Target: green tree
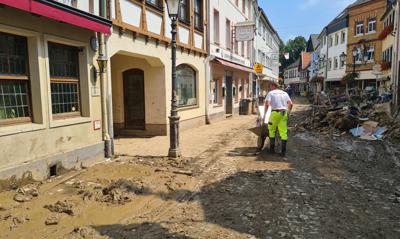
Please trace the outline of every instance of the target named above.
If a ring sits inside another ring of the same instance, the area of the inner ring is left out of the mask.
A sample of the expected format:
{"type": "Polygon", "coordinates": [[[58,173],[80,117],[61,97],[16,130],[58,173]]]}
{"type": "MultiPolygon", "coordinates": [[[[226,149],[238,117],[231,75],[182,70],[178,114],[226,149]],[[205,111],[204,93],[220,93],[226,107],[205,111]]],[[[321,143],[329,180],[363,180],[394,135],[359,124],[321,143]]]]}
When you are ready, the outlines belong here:
{"type": "Polygon", "coordinates": [[[305,50],[307,46],[307,40],[302,36],[298,36],[294,39],[290,39],[287,43],[280,46],[280,60],[281,68],[280,72],[283,73],[283,70],[288,66],[297,60],[300,56],[302,51],[306,51],[305,50]],[[289,59],[285,60],[284,53],[289,53],[289,59]]]}

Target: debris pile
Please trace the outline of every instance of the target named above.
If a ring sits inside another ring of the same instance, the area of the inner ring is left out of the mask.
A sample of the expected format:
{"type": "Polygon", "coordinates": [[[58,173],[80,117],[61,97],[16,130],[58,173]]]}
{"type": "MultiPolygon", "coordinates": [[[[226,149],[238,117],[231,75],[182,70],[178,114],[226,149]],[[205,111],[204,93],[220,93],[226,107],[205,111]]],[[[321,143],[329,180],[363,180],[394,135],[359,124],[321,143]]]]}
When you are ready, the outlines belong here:
{"type": "Polygon", "coordinates": [[[79,192],[82,196],[84,200],[93,200],[113,204],[118,204],[122,205],[128,202],[131,202],[135,195],[145,193],[144,185],[139,185],[132,180],[124,179],[120,179],[110,183],[108,186],[104,187],[97,185],[91,188],[81,189],[79,192]]]}
{"type": "Polygon", "coordinates": [[[400,122],[394,120],[390,114],[390,103],[384,103],[380,104],[355,106],[353,104],[347,103],[341,103],[340,106],[327,104],[321,105],[314,105],[312,116],[308,118],[297,126],[297,129],[302,129],[315,130],[325,134],[331,134],[335,136],[340,136],[349,133],[356,137],[367,140],[396,139],[400,139],[400,122]]]}
{"type": "Polygon", "coordinates": [[[69,215],[72,216],[76,215],[76,213],[74,209],[74,206],[70,203],[66,201],[58,201],[54,204],[46,205],[43,207],[45,208],[52,212],[59,213],[64,213],[69,215]]]}
{"type": "Polygon", "coordinates": [[[16,190],[16,193],[13,199],[18,202],[24,202],[31,201],[34,197],[38,197],[39,196],[39,192],[37,186],[33,184],[29,184],[16,190]]]}

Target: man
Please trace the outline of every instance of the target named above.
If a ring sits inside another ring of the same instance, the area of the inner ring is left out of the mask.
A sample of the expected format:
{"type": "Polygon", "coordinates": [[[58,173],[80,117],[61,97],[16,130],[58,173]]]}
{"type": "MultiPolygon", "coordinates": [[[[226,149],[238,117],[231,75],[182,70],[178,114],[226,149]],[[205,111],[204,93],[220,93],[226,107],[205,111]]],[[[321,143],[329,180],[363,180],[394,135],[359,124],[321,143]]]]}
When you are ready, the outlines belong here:
{"type": "Polygon", "coordinates": [[[287,125],[289,116],[293,106],[293,104],[289,96],[285,91],[278,89],[279,84],[277,80],[271,80],[271,91],[267,95],[265,101],[265,112],[267,112],[270,106],[272,110],[268,125],[269,136],[270,140],[270,152],[275,154],[275,138],[277,128],[282,142],[281,149],[281,156],[284,157],[286,156],[286,152],[288,136],[288,129],[287,125]]]}

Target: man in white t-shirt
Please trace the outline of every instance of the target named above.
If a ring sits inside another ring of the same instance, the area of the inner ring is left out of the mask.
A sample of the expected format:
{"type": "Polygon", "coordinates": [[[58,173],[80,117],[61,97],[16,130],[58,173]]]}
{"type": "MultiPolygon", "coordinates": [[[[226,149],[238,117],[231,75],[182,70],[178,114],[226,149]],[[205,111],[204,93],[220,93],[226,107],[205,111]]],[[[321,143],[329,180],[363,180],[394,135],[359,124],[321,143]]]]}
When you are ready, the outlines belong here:
{"type": "Polygon", "coordinates": [[[275,138],[277,128],[281,139],[282,143],[281,150],[281,156],[285,157],[286,153],[287,144],[288,136],[288,129],[287,125],[290,112],[293,106],[293,104],[289,96],[285,91],[278,89],[279,84],[277,80],[271,80],[271,91],[267,95],[265,101],[265,112],[267,112],[270,106],[272,111],[269,121],[268,126],[270,142],[270,152],[275,154],[275,138]]]}

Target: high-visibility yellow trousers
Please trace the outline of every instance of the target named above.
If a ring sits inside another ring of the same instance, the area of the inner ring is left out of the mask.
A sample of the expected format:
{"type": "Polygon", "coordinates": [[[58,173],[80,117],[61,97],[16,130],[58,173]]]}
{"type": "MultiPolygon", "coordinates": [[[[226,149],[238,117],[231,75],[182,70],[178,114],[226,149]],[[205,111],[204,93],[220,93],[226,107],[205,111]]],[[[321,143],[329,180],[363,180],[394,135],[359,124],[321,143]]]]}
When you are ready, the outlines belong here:
{"type": "Polygon", "coordinates": [[[286,111],[284,114],[280,112],[272,111],[269,121],[268,127],[269,133],[269,137],[271,138],[275,138],[276,132],[277,128],[278,129],[281,140],[286,141],[288,140],[288,125],[287,127],[288,119],[288,114],[286,111]]]}

